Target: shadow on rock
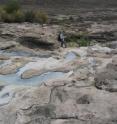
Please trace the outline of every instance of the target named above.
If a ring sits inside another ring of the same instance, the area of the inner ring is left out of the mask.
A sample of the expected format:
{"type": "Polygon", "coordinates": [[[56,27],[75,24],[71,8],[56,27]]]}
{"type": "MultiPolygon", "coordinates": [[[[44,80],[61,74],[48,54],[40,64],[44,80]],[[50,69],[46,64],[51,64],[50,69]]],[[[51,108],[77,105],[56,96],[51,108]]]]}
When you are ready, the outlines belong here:
{"type": "Polygon", "coordinates": [[[55,43],[47,40],[47,39],[40,38],[36,37],[28,36],[24,36],[20,37],[17,41],[21,44],[27,47],[32,48],[37,48],[48,49],[46,50],[51,49],[55,48],[55,43]]]}

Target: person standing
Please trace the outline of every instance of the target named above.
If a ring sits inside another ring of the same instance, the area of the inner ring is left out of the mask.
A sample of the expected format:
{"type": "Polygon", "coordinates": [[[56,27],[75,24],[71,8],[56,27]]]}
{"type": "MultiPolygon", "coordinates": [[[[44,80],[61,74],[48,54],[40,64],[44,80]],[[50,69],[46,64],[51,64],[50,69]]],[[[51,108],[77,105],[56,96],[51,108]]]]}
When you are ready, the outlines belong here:
{"type": "Polygon", "coordinates": [[[58,37],[58,41],[62,42],[61,43],[61,47],[66,48],[67,46],[65,39],[64,33],[62,32],[60,32],[58,37]]]}

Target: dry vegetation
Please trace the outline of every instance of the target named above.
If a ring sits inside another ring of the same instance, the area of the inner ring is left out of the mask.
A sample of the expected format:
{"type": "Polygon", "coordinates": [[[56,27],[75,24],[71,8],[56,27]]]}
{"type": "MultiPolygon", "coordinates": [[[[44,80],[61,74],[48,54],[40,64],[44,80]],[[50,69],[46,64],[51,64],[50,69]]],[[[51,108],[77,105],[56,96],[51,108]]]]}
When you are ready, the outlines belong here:
{"type": "Polygon", "coordinates": [[[22,10],[19,2],[17,1],[19,0],[9,0],[6,4],[0,7],[0,21],[5,22],[11,23],[14,22],[35,22],[43,24],[43,23],[47,23],[48,19],[48,17],[46,13],[42,11],[36,11],[30,10],[24,11],[22,10]]]}

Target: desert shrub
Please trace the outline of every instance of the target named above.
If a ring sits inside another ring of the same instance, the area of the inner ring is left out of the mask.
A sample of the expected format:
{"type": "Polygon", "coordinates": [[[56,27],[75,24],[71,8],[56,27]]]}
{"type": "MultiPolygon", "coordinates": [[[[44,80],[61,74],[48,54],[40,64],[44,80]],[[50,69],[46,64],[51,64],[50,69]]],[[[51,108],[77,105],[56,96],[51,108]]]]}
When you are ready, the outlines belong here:
{"type": "Polygon", "coordinates": [[[1,16],[3,22],[8,22],[6,23],[14,22],[14,18],[13,14],[10,14],[5,11],[4,10],[1,16]]]}
{"type": "Polygon", "coordinates": [[[18,1],[19,0],[10,0],[6,3],[8,4],[6,4],[2,7],[0,9],[0,21],[6,22],[10,23],[8,22],[21,22],[22,21],[24,17],[22,12],[20,10],[20,5],[18,1]]]}
{"type": "Polygon", "coordinates": [[[12,13],[19,10],[20,9],[20,5],[18,1],[19,0],[8,0],[7,4],[4,6],[4,10],[8,13],[12,13]]]}
{"type": "Polygon", "coordinates": [[[78,41],[79,46],[89,46],[90,44],[90,40],[89,40],[85,38],[80,38],[78,41]]]}
{"type": "Polygon", "coordinates": [[[20,10],[16,11],[13,13],[14,21],[15,22],[24,22],[25,21],[25,17],[24,13],[20,10]]]}
{"type": "Polygon", "coordinates": [[[16,11],[12,13],[8,13],[5,11],[4,10],[1,14],[1,21],[9,23],[16,22],[23,22],[24,20],[24,16],[23,12],[22,12],[18,10],[19,11],[16,11]]]}
{"type": "Polygon", "coordinates": [[[69,44],[71,45],[69,46],[89,46],[91,42],[88,38],[82,35],[72,35],[74,34],[70,35],[66,38],[66,40],[68,43],[69,44]]]}
{"type": "Polygon", "coordinates": [[[2,21],[2,16],[4,12],[4,10],[2,6],[0,6],[0,21],[2,21]]]}
{"type": "Polygon", "coordinates": [[[2,7],[0,7],[0,21],[11,23],[9,22],[25,22],[23,21],[30,22],[37,22],[42,24],[47,22],[48,19],[47,14],[41,11],[35,11],[29,10],[25,11],[25,12],[20,9],[20,5],[18,1],[19,0],[10,0],[2,7]]]}
{"type": "Polygon", "coordinates": [[[25,14],[25,21],[28,22],[34,22],[35,18],[35,12],[31,10],[32,11],[26,11],[25,14]]]}
{"type": "Polygon", "coordinates": [[[46,13],[41,11],[39,11],[35,13],[35,21],[42,24],[47,23],[48,19],[48,17],[46,13]]]}
{"type": "Polygon", "coordinates": [[[78,39],[80,38],[75,35],[68,35],[66,39],[67,43],[69,47],[75,47],[79,46],[78,43],[78,39]]]}
{"type": "Polygon", "coordinates": [[[67,42],[73,42],[77,43],[77,42],[80,37],[76,35],[72,34],[73,35],[69,34],[68,35],[66,39],[67,42]]]}

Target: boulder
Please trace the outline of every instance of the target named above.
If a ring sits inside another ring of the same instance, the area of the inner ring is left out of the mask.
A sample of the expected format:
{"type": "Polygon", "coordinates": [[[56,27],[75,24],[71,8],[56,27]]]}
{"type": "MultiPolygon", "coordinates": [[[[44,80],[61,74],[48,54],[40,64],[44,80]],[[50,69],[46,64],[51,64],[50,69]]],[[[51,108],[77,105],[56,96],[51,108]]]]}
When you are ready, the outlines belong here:
{"type": "Polygon", "coordinates": [[[27,79],[31,78],[35,76],[38,76],[45,72],[45,70],[40,70],[42,71],[34,69],[30,69],[25,71],[21,74],[21,78],[23,79],[27,79]]]}

